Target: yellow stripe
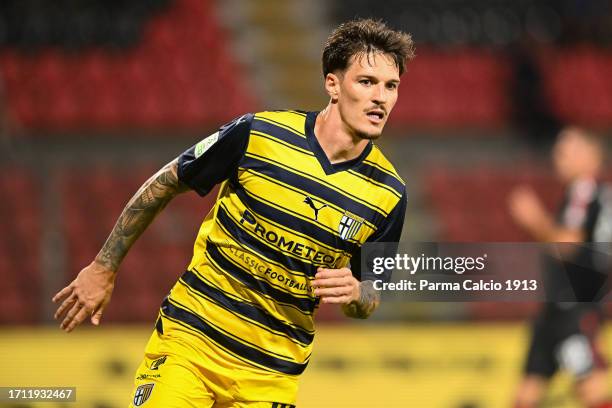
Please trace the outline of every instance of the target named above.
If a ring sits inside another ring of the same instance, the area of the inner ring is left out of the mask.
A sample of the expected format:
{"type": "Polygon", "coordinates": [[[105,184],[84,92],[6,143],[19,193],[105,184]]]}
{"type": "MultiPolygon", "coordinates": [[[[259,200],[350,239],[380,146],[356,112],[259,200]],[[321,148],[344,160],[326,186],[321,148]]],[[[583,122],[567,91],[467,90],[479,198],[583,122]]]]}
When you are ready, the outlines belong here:
{"type": "MultiPolygon", "coordinates": [[[[315,333],[314,328],[308,329],[297,324],[285,315],[278,313],[276,309],[272,311],[268,311],[261,302],[257,301],[257,302],[242,297],[236,292],[234,287],[230,287],[230,291],[225,289],[217,283],[202,274],[201,271],[193,269],[192,272],[209,285],[222,292],[227,296],[237,301],[252,305],[258,308],[263,309],[269,314],[285,324],[294,328],[313,334],[315,333]]],[[[309,325],[312,326],[312,322],[310,318],[308,319],[309,325]]]]}
{"type": "Polygon", "coordinates": [[[281,112],[260,112],[255,115],[255,119],[280,127],[293,133],[301,137],[306,138],[305,133],[305,117],[286,111],[281,112]]]}
{"type": "MultiPolygon", "coordinates": [[[[259,280],[268,283],[272,286],[288,294],[290,294],[298,298],[306,299],[311,297],[308,294],[290,291],[291,289],[270,281],[263,276],[255,272],[254,270],[242,265],[234,256],[233,254],[228,254],[223,247],[219,247],[219,249],[226,257],[229,261],[237,267],[243,270],[247,270],[252,275],[259,280]]],[[[241,282],[221,268],[221,266],[215,263],[213,259],[207,255],[206,256],[211,265],[213,265],[218,270],[230,277],[240,284],[241,282]]],[[[249,254],[254,254],[255,258],[266,259],[264,255],[257,253],[255,255],[251,249],[243,248],[242,251],[249,254]]],[[[227,235],[231,240],[231,236],[220,223],[218,223],[219,227],[223,229],[227,235]]],[[[283,267],[282,266],[281,271],[288,271],[290,270],[283,267]]],[[[313,278],[304,277],[304,279],[311,279],[313,278]]],[[[295,271],[293,275],[297,274],[295,271]]]]}
{"type": "Polygon", "coordinates": [[[270,141],[278,143],[291,149],[298,150],[300,152],[313,157],[315,156],[313,152],[307,150],[300,147],[286,142],[271,135],[267,133],[252,130],[250,134],[251,136],[255,136],[262,137],[270,141]]]}
{"type": "Polygon", "coordinates": [[[287,354],[291,355],[293,361],[302,361],[310,351],[310,345],[303,344],[281,332],[272,329],[260,323],[242,315],[231,311],[217,304],[214,299],[209,298],[194,290],[181,280],[179,280],[179,285],[174,286],[173,295],[182,300],[185,306],[199,316],[207,316],[207,321],[218,327],[222,325],[225,329],[248,342],[258,344],[269,349],[273,348],[280,351],[279,353],[268,352],[268,354],[275,354],[279,357],[288,359],[287,354]],[[275,345],[269,348],[268,345],[275,345]]]}
{"type": "Polygon", "coordinates": [[[224,292],[235,293],[237,297],[246,302],[257,305],[265,310],[270,314],[281,320],[288,322],[293,322],[294,325],[310,332],[314,332],[314,327],[313,314],[302,310],[296,306],[291,304],[282,302],[276,299],[269,294],[261,293],[246,287],[243,283],[227,273],[222,269],[207,255],[205,258],[206,263],[201,266],[202,270],[196,269],[193,270],[198,276],[203,277],[202,271],[210,271],[209,277],[208,281],[213,283],[217,287],[221,288],[224,292]]]}
{"type": "MultiPolygon", "coordinates": [[[[268,200],[244,188],[244,192],[249,196],[254,199],[264,203],[271,207],[288,214],[290,214],[299,219],[303,221],[317,226],[340,238],[337,229],[334,229],[318,221],[313,218],[309,218],[300,213],[294,211],[289,208],[281,206],[274,202],[268,200]]],[[[359,243],[355,239],[351,239],[350,242],[355,243],[359,243]]],[[[303,209],[306,211],[308,209],[303,209]]]]}
{"type": "Polygon", "coordinates": [[[294,110],[287,110],[290,112],[294,114],[299,115],[305,118],[306,118],[307,114],[303,112],[301,112],[294,110]]]}
{"type": "Polygon", "coordinates": [[[386,190],[397,197],[401,199],[401,195],[395,190],[391,187],[385,184],[379,182],[368,177],[353,170],[348,170],[348,172],[354,176],[367,182],[376,185],[377,187],[382,188],[386,190]]]}
{"type": "MultiPolygon", "coordinates": [[[[277,353],[275,353],[268,349],[264,348],[237,335],[229,331],[205,317],[205,314],[197,312],[186,305],[180,303],[175,299],[168,297],[169,302],[176,306],[188,311],[195,315],[218,331],[238,342],[252,348],[256,349],[269,355],[291,361],[298,362],[291,357],[277,353]]],[[[226,327],[231,327],[230,323],[226,321],[221,324],[226,327]]],[[[228,319],[234,323],[238,320],[236,319],[228,319]]],[[[189,298],[194,299],[190,295],[189,298]]]]}
{"type": "MultiPolygon", "coordinates": [[[[288,256],[292,258],[297,259],[311,265],[318,265],[309,258],[304,256],[301,256],[293,252],[272,244],[254,232],[244,227],[240,222],[224,204],[223,201],[221,204],[224,208],[230,217],[240,229],[266,246],[272,251],[279,252],[288,256]]],[[[336,254],[335,256],[331,254],[327,253],[327,255],[331,256],[336,259],[343,256],[346,256],[344,252],[336,249],[332,250],[336,254]]],[[[313,249],[317,250],[316,245],[313,249]]]]}
{"type": "Polygon", "coordinates": [[[405,185],[405,183],[396,171],[394,167],[386,158],[379,148],[374,144],[370,154],[363,161],[367,163],[376,167],[380,170],[398,179],[401,183],[405,185]]]}
{"type": "Polygon", "coordinates": [[[298,176],[311,180],[325,186],[341,195],[361,204],[381,214],[386,217],[389,213],[391,209],[386,210],[370,203],[346,191],[342,190],[318,177],[312,176],[304,171],[275,160],[253,153],[250,148],[250,143],[245,156],[246,156],[260,160],[282,168],[293,173],[298,176]]]}
{"type": "MultiPolygon", "coordinates": [[[[295,207],[295,203],[302,203],[305,198],[309,196],[328,206],[319,212],[319,225],[338,225],[342,217],[345,213],[345,210],[336,205],[317,196],[313,195],[293,186],[287,184],[251,169],[240,169],[254,177],[243,182],[243,188],[247,189],[251,189],[261,193],[267,201],[275,201],[285,207],[295,207]],[[334,211],[324,211],[331,208],[334,211]]],[[[364,220],[364,225],[368,226],[370,232],[376,231],[376,226],[367,220],[364,220]]],[[[309,206],[303,203],[305,210],[311,211],[309,206]]],[[[361,231],[362,234],[367,231],[361,231]]]]}
{"type": "MultiPolygon", "coordinates": [[[[333,247],[322,242],[321,242],[315,238],[284,226],[270,219],[263,216],[247,206],[236,196],[232,199],[223,201],[222,204],[229,214],[243,214],[245,210],[247,210],[252,213],[258,223],[264,227],[266,231],[272,231],[280,237],[282,233],[287,233],[291,237],[295,237],[294,241],[313,248],[319,251],[326,250],[329,252],[350,257],[350,254],[339,248],[333,247]]],[[[235,221],[239,223],[236,219],[232,216],[235,221]]]]}
{"type": "Polygon", "coordinates": [[[241,362],[249,365],[253,365],[261,369],[273,373],[277,372],[263,365],[257,363],[241,356],[233,352],[215,341],[207,336],[203,333],[187,324],[164,313],[160,312],[161,315],[168,321],[185,329],[197,337],[202,341],[206,343],[210,343],[214,345],[214,347],[219,349],[241,362]]]}
{"type": "MultiPolygon", "coordinates": [[[[219,220],[215,219],[213,228],[211,228],[211,232],[208,236],[203,236],[203,240],[209,239],[221,249],[228,248],[235,248],[247,253],[254,253],[251,249],[247,247],[240,242],[235,240],[233,236],[226,230],[224,226],[220,224],[219,220]]],[[[298,271],[289,269],[284,265],[261,254],[257,253],[256,256],[260,258],[266,264],[271,267],[275,267],[292,275],[298,278],[309,278],[303,271],[298,271]]],[[[197,248],[199,254],[204,254],[206,246],[204,242],[204,245],[198,246],[197,248]]]]}

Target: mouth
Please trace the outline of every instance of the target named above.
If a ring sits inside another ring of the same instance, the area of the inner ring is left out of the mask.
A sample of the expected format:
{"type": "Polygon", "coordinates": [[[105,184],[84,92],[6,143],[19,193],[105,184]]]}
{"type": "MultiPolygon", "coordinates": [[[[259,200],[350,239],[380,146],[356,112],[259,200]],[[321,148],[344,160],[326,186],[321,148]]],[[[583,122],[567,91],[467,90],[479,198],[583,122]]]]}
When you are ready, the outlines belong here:
{"type": "Polygon", "coordinates": [[[382,123],[383,119],[384,119],[385,115],[384,111],[380,109],[375,109],[367,112],[366,111],[366,115],[370,121],[371,122],[375,124],[377,124],[382,123]]]}

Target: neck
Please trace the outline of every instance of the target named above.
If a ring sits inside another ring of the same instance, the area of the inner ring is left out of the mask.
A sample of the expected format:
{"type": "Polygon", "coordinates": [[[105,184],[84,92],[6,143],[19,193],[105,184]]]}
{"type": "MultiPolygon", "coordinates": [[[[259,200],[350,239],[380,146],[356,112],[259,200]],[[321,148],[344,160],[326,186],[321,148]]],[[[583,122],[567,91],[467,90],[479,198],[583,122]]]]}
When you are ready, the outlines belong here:
{"type": "Polygon", "coordinates": [[[597,171],[587,171],[589,172],[584,172],[576,176],[569,181],[569,184],[573,184],[578,182],[587,181],[593,181],[597,180],[599,172],[597,171]]]}
{"type": "Polygon", "coordinates": [[[337,105],[330,102],[326,108],[318,114],[314,128],[314,133],[321,147],[332,164],[350,160],[357,158],[363,151],[366,147],[369,141],[358,136],[343,122],[339,111],[337,105]]]}

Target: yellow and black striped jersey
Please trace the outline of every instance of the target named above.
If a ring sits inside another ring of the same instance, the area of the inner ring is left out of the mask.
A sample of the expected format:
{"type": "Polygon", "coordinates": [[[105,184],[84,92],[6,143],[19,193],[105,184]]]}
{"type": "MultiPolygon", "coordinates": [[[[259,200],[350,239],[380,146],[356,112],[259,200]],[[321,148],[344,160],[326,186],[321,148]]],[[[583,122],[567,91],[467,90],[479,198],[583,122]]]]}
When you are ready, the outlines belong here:
{"type": "MultiPolygon", "coordinates": [[[[201,225],[194,247],[194,254],[188,269],[172,289],[161,308],[161,315],[207,339],[207,344],[213,344],[243,363],[251,370],[262,370],[279,375],[299,375],[309,361],[314,333],[313,315],[318,304],[310,285],[318,267],[338,268],[347,266],[366,241],[398,241],[401,233],[406,203],[405,185],[393,167],[371,141],[358,158],[339,164],[330,163],[313,133],[317,112],[274,111],[245,115],[229,123],[182,154],[179,159],[178,175],[180,180],[204,196],[218,183],[222,183],[216,203],[201,225]]],[[[354,268],[355,275],[361,279],[360,273],[354,268]]]]}

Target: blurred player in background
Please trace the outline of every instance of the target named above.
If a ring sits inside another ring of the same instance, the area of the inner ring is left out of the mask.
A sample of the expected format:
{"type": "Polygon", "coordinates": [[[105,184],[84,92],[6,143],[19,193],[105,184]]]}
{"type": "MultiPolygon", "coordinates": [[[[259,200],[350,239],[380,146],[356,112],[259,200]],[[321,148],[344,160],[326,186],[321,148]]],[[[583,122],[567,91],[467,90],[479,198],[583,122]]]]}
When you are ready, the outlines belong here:
{"type": "Polygon", "coordinates": [[[60,304],[55,316],[68,333],[88,318],[97,326],[110,299],[118,267],[137,238],[174,196],[191,189],[204,196],[218,183],[222,183],[217,201],[200,228],[190,265],[163,302],[158,319],[135,380],[132,406],[179,407],[286,407],[295,405],[298,375],[304,371],[310,357],[314,332],[313,314],[319,302],[340,304],[348,317],[367,318],[379,304],[378,295],[359,267],[360,247],[367,242],[400,240],[406,205],[405,184],[372,140],[378,139],[397,99],[400,76],[413,53],[412,37],[372,20],[356,20],[340,25],[329,38],[323,52],[323,71],[330,102],[322,112],[278,111],[247,114],[221,127],[219,131],[199,142],[150,178],[130,200],[96,259],[53,299],[60,304]]]}
{"type": "MultiPolygon", "coordinates": [[[[605,292],[609,264],[599,265],[595,258],[593,249],[577,246],[565,255],[567,248],[561,248],[563,262],[552,262],[546,266],[544,278],[548,300],[532,327],[532,336],[525,368],[525,376],[519,387],[516,399],[516,408],[535,408],[542,399],[549,380],[560,367],[575,375],[577,396],[584,406],[591,408],[612,407],[608,394],[606,364],[598,347],[598,337],[602,323],[602,309],[597,301],[605,292]],[[552,302],[564,293],[573,295],[575,302],[552,302]]],[[[574,127],[569,127],[561,131],[553,150],[553,161],[556,173],[566,186],[565,198],[557,216],[549,215],[533,190],[523,187],[516,189],[510,196],[510,212],[515,221],[537,240],[543,242],[587,243],[612,241],[610,234],[612,230],[612,205],[609,188],[602,184],[598,179],[603,164],[604,152],[599,140],[585,130],[574,127]]]]}

